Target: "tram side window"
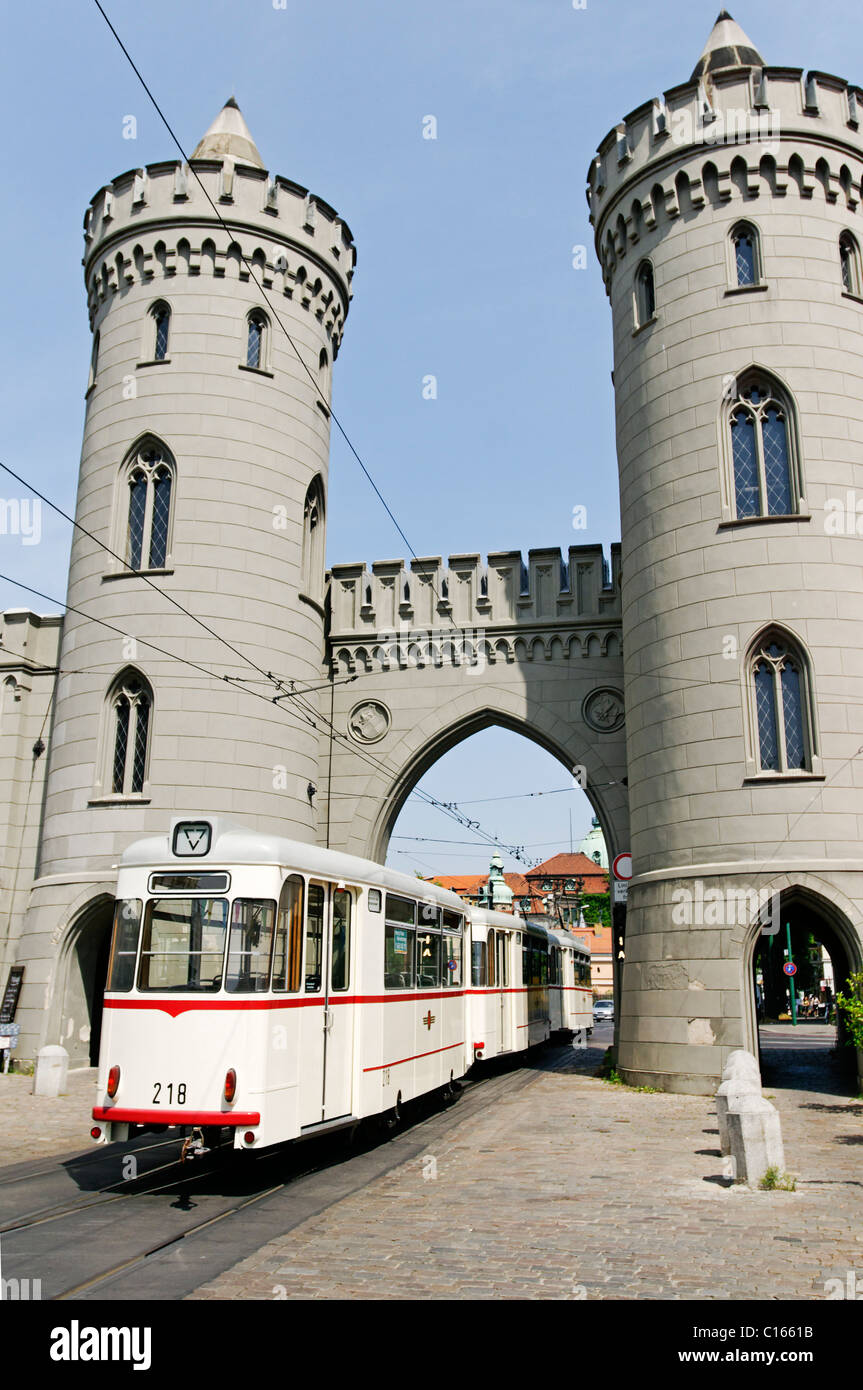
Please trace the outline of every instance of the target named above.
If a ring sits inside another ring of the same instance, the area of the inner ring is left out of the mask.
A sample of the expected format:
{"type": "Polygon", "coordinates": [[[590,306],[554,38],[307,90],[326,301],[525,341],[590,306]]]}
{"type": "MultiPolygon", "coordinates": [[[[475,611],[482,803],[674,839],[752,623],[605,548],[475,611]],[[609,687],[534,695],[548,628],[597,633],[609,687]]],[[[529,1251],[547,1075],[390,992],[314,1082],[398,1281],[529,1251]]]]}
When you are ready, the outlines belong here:
{"type": "Polygon", "coordinates": [[[493,987],[495,984],[495,934],[493,930],[489,928],[487,939],[487,980],[488,986],[493,987]]]}
{"type": "Polygon", "coordinates": [[[267,991],[269,984],[276,904],[270,900],[236,899],[233,905],[225,988],[230,993],[253,993],[267,991]]]}
{"type": "Polygon", "coordinates": [[[485,941],[473,941],[471,947],[471,971],[472,985],[476,987],[485,987],[487,980],[486,961],[487,946],[485,941]]]}
{"type": "Polygon", "coordinates": [[[553,948],[550,955],[549,962],[549,983],[556,984],[559,982],[559,961],[560,953],[558,949],[553,948]]]}
{"type": "Polygon", "coordinates": [[[440,984],[440,961],[441,939],[439,935],[420,930],[417,939],[417,986],[421,988],[438,988],[440,984]]]}
{"type": "Polygon", "coordinates": [[[462,987],[462,952],[463,948],[461,936],[444,935],[443,942],[442,980],[443,986],[462,987]]]}
{"type": "Polygon", "coordinates": [[[309,885],[306,930],[305,972],[305,992],[320,992],[322,981],[323,930],[326,896],[323,886],[315,883],[309,885]]]}
{"type": "Polygon", "coordinates": [[[332,990],[337,991],[347,989],[349,980],[351,897],[349,890],[336,889],[334,893],[333,907],[332,956],[332,990]]]}
{"type": "Polygon", "coordinates": [[[300,985],[302,946],[303,896],[304,880],[298,875],[291,875],[284,882],[279,898],[273,968],[272,989],[277,992],[298,992],[300,985]]]}
{"type": "Polygon", "coordinates": [[[113,935],[107,988],[109,992],[127,992],[133,988],[142,909],[142,901],[138,899],[117,900],[115,907],[113,935]]]}
{"type": "Polygon", "coordinates": [[[416,909],[415,902],[388,894],[386,898],[384,977],[385,987],[389,989],[411,988],[415,985],[416,909]]]}
{"type": "Polygon", "coordinates": [[[530,968],[531,960],[531,949],[528,938],[526,936],[523,941],[522,950],[522,985],[529,985],[531,982],[530,968]]]}
{"type": "Polygon", "coordinates": [[[142,991],[213,992],[220,988],[227,926],[227,899],[173,898],[153,900],[148,903],[145,915],[138,986],[142,991]]]}

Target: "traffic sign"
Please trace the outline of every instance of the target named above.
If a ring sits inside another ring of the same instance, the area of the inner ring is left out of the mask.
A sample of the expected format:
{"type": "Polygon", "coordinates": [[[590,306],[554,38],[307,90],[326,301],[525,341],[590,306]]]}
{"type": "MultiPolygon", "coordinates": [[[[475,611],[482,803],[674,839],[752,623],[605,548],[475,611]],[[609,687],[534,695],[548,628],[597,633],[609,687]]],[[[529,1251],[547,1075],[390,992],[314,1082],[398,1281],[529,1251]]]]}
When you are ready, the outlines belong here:
{"type": "Polygon", "coordinates": [[[632,857],[630,852],[621,852],[614,859],[612,865],[612,872],[615,878],[622,881],[627,881],[631,879],[632,875],[632,857]]]}
{"type": "Polygon", "coordinates": [[[783,964],[783,970],[786,975],[793,977],[797,972],[797,965],[792,962],[787,962],[783,964]]]}

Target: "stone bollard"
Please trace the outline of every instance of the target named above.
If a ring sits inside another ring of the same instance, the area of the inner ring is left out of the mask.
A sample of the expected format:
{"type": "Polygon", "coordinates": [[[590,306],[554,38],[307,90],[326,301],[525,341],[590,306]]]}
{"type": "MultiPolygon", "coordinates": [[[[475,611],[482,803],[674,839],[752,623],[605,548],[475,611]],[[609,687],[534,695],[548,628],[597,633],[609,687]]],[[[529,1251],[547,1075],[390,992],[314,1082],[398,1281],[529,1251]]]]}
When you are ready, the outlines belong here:
{"type": "Polygon", "coordinates": [[[730,1142],[728,1137],[727,1120],[728,1107],[732,1098],[742,1094],[761,1094],[761,1081],[759,1068],[755,1055],[743,1049],[737,1049],[728,1056],[722,1075],[722,1081],[715,1097],[719,1132],[721,1154],[726,1155],[731,1153],[730,1142]]]}
{"type": "Polygon", "coordinates": [[[736,1049],[728,1056],[722,1076],[723,1081],[734,1075],[742,1073],[753,1074],[760,1080],[760,1072],[757,1060],[754,1054],[744,1049],[736,1049]]]}
{"type": "Polygon", "coordinates": [[[732,1157],[735,1165],[735,1179],[756,1187],[770,1166],[784,1172],[784,1156],[779,1115],[774,1106],[758,1094],[738,1095],[728,1109],[727,1122],[732,1157]]]}
{"type": "Polygon", "coordinates": [[[65,1092],[69,1060],[68,1052],[61,1045],[51,1045],[41,1048],[37,1055],[34,1077],[33,1095],[47,1097],[56,1097],[65,1092]]]}

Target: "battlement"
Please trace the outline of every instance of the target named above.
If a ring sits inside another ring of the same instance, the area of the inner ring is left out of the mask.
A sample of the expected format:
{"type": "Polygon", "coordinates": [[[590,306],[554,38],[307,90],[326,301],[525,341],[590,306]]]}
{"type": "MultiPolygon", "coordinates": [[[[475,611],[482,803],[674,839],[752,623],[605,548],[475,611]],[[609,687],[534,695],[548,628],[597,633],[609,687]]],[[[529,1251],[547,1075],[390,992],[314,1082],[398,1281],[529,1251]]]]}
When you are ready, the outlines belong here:
{"type": "Polygon", "coordinates": [[[184,274],[251,279],[243,258],[250,262],[262,284],[276,296],[298,298],[322,320],[338,341],[349,303],[356,253],[350,228],[326,202],[289,180],[261,169],[226,158],[162,162],[127,171],[97,192],[84,218],[85,255],[83,259],[91,327],[101,303],[126,286],[184,274]]]}
{"type": "Polygon", "coordinates": [[[519,625],[536,631],[546,625],[607,623],[616,626],[620,623],[620,545],[612,545],[610,574],[600,544],[571,547],[565,561],[559,548],[530,550],[526,565],[520,551],[489,553],[485,566],[479,554],[453,555],[445,565],[441,557],[373,562],[369,570],[363,563],[334,565],[330,574],[331,642],[376,638],[381,640],[398,631],[451,632],[455,629],[481,629],[487,632],[519,625]]]}
{"type": "Polygon", "coordinates": [[[837,77],[816,71],[766,66],[726,68],[673,88],[635,109],[605,136],[588,171],[586,193],[599,251],[610,218],[628,214],[630,202],[638,202],[650,222],[654,189],[644,185],[647,176],[658,183],[658,196],[672,199],[668,210],[673,217],[675,168],[696,153],[726,171],[737,157],[757,171],[764,158],[786,173],[795,145],[812,141],[819,153],[800,151],[806,178],[820,181],[830,202],[843,195],[852,211],[860,208],[863,150],[863,89],[837,77]]]}

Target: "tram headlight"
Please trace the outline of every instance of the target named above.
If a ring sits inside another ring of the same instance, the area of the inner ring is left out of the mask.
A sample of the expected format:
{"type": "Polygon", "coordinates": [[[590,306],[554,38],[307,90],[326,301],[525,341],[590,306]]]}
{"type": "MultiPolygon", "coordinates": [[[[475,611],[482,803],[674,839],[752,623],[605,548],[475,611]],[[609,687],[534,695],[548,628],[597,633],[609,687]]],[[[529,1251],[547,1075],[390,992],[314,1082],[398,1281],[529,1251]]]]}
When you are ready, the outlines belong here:
{"type": "Polygon", "coordinates": [[[229,1103],[233,1102],[236,1094],[237,1078],[234,1068],[228,1070],[225,1078],[224,1089],[224,1100],[229,1103]]]}
{"type": "Polygon", "coordinates": [[[116,1095],[119,1087],[120,1079],[120,1067],[116,1064],[110,1068],[108,1075],[107,1084],[107,1093],[109,1098],[113,1099],[116,1095]]]}

